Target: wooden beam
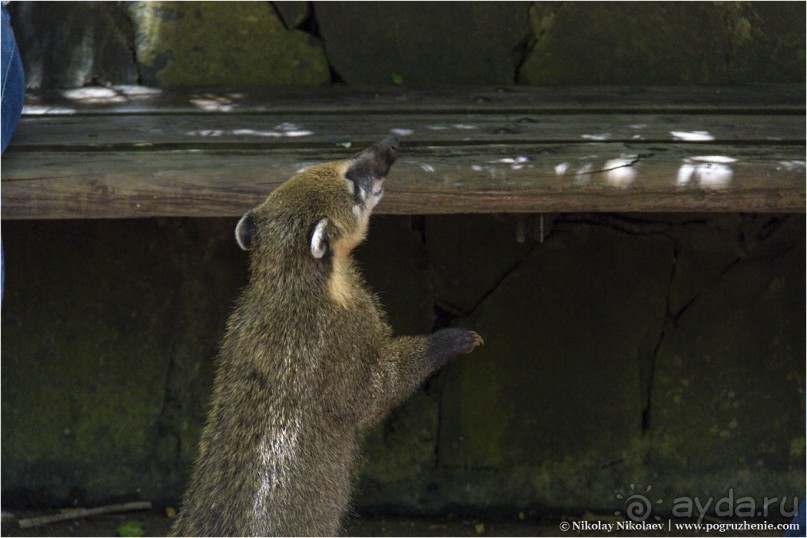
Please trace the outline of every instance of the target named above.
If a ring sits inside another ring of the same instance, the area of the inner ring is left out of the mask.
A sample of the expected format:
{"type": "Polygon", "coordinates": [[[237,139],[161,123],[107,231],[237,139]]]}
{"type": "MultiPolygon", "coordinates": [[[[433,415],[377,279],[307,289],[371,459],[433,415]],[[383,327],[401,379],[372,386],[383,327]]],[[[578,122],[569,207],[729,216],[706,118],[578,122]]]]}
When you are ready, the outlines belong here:
{"type": "MultiPolygon", "coordinates": [[[[803,212],[805,208],[804,146],[691,144],[649,144],[594,143],[584,144],[429,146],[404,149],[387,182],[386,195],[376,212],[391,214],[435,214],[458,213],[595,211],[756,211],[803,212]]],[[[316,149],[300,148],[261,150],[55,151],[8,151],[3,160],[2,217],[12,219],[153,217],[158,216],[236,216],[258,203],[278,185],[307,165],[345,157],[344,148],[316,149]]]]}
{"type": "Polygon", "coordinates": [[[683,142],[718,142],[745,144],[803,144],[805,140],[804,116],[792,115],[614,114],[581,114],[571,115],[532,113],[519,115],[499,114],[416,114],[400,115],[334,114],[321,117],[281,113],[249,115],[212,114],[203,116],[187,114],[168,115],[80,116],[30,116],[22,119],[11,146],[15,150],[75,148],[110,149],[142,148],[151,146],[160,148],[223,147],[230,145],[255,148],[279,146],[342,147],[349,154],[349,149],[375,141],[390,133],[397,133],[406,145],[455,144],[539,144],[552,142],[583,143],[596,141],[640,143],[683,142]]]}
{"type": "Polygon", "coordinates": [[[392,131],[402,139],[401,158],[394,168],[379,212],[397,214],[482,212],[605,211],[805,211],[804,85],[762,85],[739,87],[426,88],[332,88],[231,91],[222,90],[164,91],[134,87],[90,88],[28,95],[25,115],[2,161],[2,218],[102,218],[168,216],[235,216],[258,203],[274,188],[307,165],[344,158],[392,131]]]}

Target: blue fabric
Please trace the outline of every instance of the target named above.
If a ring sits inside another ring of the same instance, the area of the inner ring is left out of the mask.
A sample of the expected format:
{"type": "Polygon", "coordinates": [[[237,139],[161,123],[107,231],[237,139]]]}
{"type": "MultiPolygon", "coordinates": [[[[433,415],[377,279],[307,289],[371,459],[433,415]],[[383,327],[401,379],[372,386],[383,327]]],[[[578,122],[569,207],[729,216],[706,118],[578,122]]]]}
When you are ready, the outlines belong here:
{"type": "Polygon", "coordinates": [[[2,63],[0,67],[0,82],[2,89],[0,96],[2,103],[2,151],[4,152],[13,133],[18,123],[23,104],[24,92],[24,77],[22,63],[10,23],[10,17],[5,5],[2,5],[2,63]]]}
{"type": "MultiPolygon", "coordinates": [[[[0,72],[0,100],[2,104],[0,111],[0,128],[2,132],[2,147],[0,153],[4,152],[18,123],[23,103],[25,82],[22,63],[10,23],[10,17],[5,5],[2,5],[2,26],[0,30],[0,37],[2,41],[0,72]]],[[[0,303],[2,303],[4,284],[4,259],[1,238],[0,240],[0,303]]]]}
{"type": "Polygon", "coordinates": [[[799,526],[798,530],[787,530],[785,534],[786,537],[804,537],[807,529],[805,525],[805,498],[803,497],[801,502],[796,515],[792,521],[792,523],[796,524],[799,526]]]}

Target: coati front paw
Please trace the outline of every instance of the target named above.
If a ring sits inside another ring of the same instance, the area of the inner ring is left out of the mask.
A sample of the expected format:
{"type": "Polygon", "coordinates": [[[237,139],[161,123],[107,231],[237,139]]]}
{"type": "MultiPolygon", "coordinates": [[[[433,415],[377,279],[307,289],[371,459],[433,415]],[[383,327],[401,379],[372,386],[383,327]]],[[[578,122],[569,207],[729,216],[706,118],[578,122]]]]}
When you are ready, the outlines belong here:
{"type": "Polygon", "coordinates": [[[454,336],[457,354],[465,354],[469,353],[478,346],[484,344],[484,341],[480,335],[474,331],[468,331],[461,329],[447,329],[457,332],[454,336]]]}
{"type": "Polygon", "coordinates": [[[449,328],[438,331],[429,336],[429,346],[427,352],[427,358],[436,369],[445,364],[449,359],[457,355],[469,353],[478,346],[484,343],[482,337],[475,332],[462,329],[449,328]]]}

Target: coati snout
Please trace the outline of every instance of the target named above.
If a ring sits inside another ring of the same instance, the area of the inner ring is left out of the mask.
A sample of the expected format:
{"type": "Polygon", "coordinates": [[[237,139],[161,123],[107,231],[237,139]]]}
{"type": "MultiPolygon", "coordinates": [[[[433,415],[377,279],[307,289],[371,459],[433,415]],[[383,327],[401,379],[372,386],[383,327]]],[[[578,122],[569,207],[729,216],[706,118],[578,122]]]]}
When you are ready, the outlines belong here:
{"type": "Polygon", "coordinates": [[[362,434],[408,397],[431,374],[456,355],[469,353],[483,341],[475,332],[457,328],[444,329],[428,335],[394,337],[377,298],[367,288],[351,257],[351,250],[365,238],[371,212],[383,195],[383,183],[398,155],[399,145],[391,136],[344,160],[312,166],[283,183],[259,206],[247,212],[236,225],[236,241],[249,255],[250,277],[229,319],[219,354],[211,407],[200,443],[199,456],[172,534],[195,536],[317,536],[338,534],[350,498],[351,472],[362,434]]]}
{"type": "Polygon", "coordinates": [[[383,194],[383,182],[390,168],[397,158],[398,154],[398,140],[391,135],[380,142],[369,147],[354,156],[345,177],[354,183],[354,200],[358,204],[361,198],[366,201],[369,196],[373,207],[377,204],[383,194]]]}

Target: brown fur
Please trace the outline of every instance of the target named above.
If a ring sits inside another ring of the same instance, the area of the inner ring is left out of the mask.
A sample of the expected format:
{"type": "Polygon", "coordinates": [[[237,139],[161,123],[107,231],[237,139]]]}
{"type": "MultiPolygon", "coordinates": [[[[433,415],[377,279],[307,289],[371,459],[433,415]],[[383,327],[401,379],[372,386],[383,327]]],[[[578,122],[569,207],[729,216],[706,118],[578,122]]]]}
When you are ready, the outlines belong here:
{"type": "Polygon", "coordinates": [[[393,338],[376,297],[368,291],[351,258],[351,250],[364,239],[371,208],[354,194],[363,188],[368,199],[397,156],[397,141],[388,139],[345,161],[315,166],[284,183],[264,203],[244,216],[237,230],[239,241],[250,249],[250,279],[229,321],[218,359],[211,410],[202,435],[198,460],[172,535],[232,535],[336,535],[349,500],[351,466],[356,456],[361,432],[384,417],[418,387],[423,380],[455,354],[469,352],[482,341],[475,333],[452,328],[426,336],[393,338]],[[312,231],[324,219],[325,254],[316,258],[311,243],[312,231]]]}

